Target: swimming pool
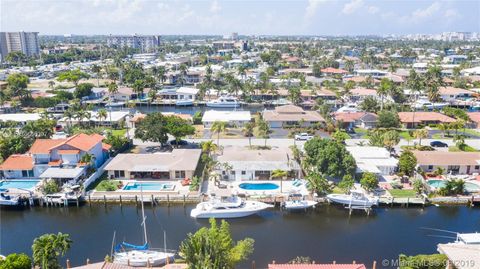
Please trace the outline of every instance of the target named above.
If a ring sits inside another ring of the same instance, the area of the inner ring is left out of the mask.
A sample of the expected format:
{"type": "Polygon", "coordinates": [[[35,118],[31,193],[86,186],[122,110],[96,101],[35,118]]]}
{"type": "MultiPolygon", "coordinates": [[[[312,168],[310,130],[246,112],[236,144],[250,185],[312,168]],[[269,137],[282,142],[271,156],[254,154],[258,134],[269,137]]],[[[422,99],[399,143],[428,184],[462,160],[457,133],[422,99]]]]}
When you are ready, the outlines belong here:
{"type": "Polygon", "coordinates": [[[275,190],[279,188],[279,187],[277,184],[273,183],[242,183],[238,185],[239,187],[240,188],[246,190],[275,190]]]}
{"type": "MultiPolygon", "coordinates": [[[[465,191],[470,192],[468,193],[476,192],[480,192],[480,185],[473,183],[469,182],[465,182],[465,191]]],[[[428,184],[432,187],[437,189],[441,188],[445,186],[446,182],[445,180],[428,180],[427,183],[428,184]]]]}
{"type": "Polygon", "coordinates": [[[0,190],[4,190],[12,188],[22,189],[33,190],[35,187],[40,181],[41,180],[6,180],[0,182],[0,190]]]}
{"type": "Polygon", "coordinates": [[[170,182],[130,182],[125,185],[122,190],[127,191],[142,191],[140,190],[147,191],[173,191],[175,188],[175,184],[174,184],[170,182]]]}

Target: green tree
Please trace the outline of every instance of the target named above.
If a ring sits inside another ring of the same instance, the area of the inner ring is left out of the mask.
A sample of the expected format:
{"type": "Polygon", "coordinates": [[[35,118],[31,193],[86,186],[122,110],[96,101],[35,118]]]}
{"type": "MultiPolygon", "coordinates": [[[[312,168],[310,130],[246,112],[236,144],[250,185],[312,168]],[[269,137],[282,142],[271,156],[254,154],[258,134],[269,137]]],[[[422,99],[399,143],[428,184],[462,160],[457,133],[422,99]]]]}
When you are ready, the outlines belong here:
{"type": "Polygon", "coordinates": [[[78,86],[78,82],[82,79],[86,79],[89,78],[89,75],[83,72],[78,69],[74,69],[76,70],[70,70],[59,73],[57,77],[57,80],[63,82],[63,81],[72,82],[75,86],[76,87],[78,86]]]}
{"type": "Polygon", "coordinates": [[[384,98],[393,90],[394,86],[392,81],[388,78],[382,78],[379,86],[377,89],[377,94],[381,97],[381,101],[380,110],[383,110],[384,102],[384,98]]]}
{"type": "Polygon", "coordinates": [[[77,85],[75,90],[74,93],[74,97],[80,99],[83,97],[88,96],[92,94],[92,90],[94,86],[93,84],[89,83],[81,83],[77,85]]]}
{"type": "Polygon", "coordinates": [[[371,191],[378,187],[378,183],[379,183],[377,176],[374,173],[366,172],[364,173],[363,173],[362,177],[360,180],[360,184],[365,190],[370,191],[371,191]]]}
{"type": "Polygon", "coordinates": [[[356,168],[356,163],[353,157],[346,149],[345,145],[334,140],[324,139],[315,136],[314,138],[306,142],[304,146],[304,150],[306,155],[304,162],[306,168],[311,171],[317,171],[323,175],[338,178],[343,178],[344,175],[354,175],[356,168]]]}
{"type": "Polygon", "coordinates": [[[399,265],[400,263],[399,269],[445,269],[448,263],[448,259],[446,255],[442,254],[421,255],[411,256],[407,256],[402,253],[399,257],[399,265]]]}
{"type": "Polygon", "coordinates": [[[354,185],[354,177],[353,179],[352,175],[346,174],[348,175],[344,175],[342,179],[338,184],[338,187],[344,191],[346,193],[347,193],[351,190],[354,185]]]}
{"type": "Polygon", "coordinates": [[[9,255],[3,260],[0,259],[0,269],[31,269],[32,267],[32,262],[30,258],[30,257],[23,253],[17,254],[18,253],[14,253],[9,255]]]}
{"type": "Polygon", "coordinates": [[[217,145],[221,145],[219,144],[220,138],[220,134],[222,133],[226,133],[228,130],[228,122],[222,121],[216,121],[212,124],[211,129],[212,132],[217,134],[217,145]]]}
{"type": "Polygon", "coordinates": [[[371,96],[367,96],[367,97],[363,99],[363,100],[360,104],[360,108],[365,111],[368,112],[376,113],[380,108],[378,102],[376,98],[371,96]]]}
{"type": "Polygon", "coordinates": [[[255,125],[253,122],[249,122],[245,124],[242,130],[244,136],[248,137],[249,141],[249,146],[251,149],[251,139],[254,134],[254,131],[255,125]]]}
{"type": "Polygon", "coordinates": [[[425,189],[425,187],[423,181],[420,179],[415,179],[413,182],[413,188],[415,191],[417,195],[419,195],[423,193],[424,193],[425,189]]]}
{"type": "Polygon", "coordinates": [[[144,141],[150,141],[154,142],[159,143],[163,146],[168,140],[168,135],[167,121],[165,116],[158,112],[147,114],[147,116],[139,121],[136,125],[135,132],[135,137],[144,141]]]}
{"type": "Polygon", "coordinates": [[[91,67],[91,71],[96,74],[97,82],[97,87],[99,87],[99,80],[101,76],[102,69],[101,66],[97,65],[98,64],[93,64],[91,67]]]}
{"type": "Polygon", "coordinates": [[[333,133],[332,138],[338,142],[343,143],[345,142],[345,140],[350,138],[350,136],[345,132],[338,129],[334,132],[336,133],[333,133]]]}
{"type": "Polygon", "coordinates": [[[422,139],[427,138],[429,133],[427,129],[423,128],[424,129],[419,129],[414,131],[413,134],[414,137],[419,140],[419,146],[421,146],[422,139]]]}
{"type": "Polygon", "coordinates": [[[64,256],[71,246],[72,241],[68,234],[57,233],[59,234],[45,234],[35,239],[32,246],[33,253],[33,257],[34,265],[40,266],[43,269],[58,269],[62,268],[59,263],[58,258],[64,256]]]}
{"type": "Polygon", "coordinates": [[[401,172],[408,176],[413,176],[415,169],[417,165],[417,160],[415,156],[411,151],[407,150],[405,150],[400,154],[398,166],[400,172],[401,172]]]}
{"type": "Polygon", "coordinates": [[[397,113],[394,111],[383,110],[378,113],[377,126],[379,128],[396,128],[400,127],[400,120],[397,113]]]}
{"type": "Polygon", "coordinates": [[[254,240],[250,238],[246,238],[235,243],[231,237],[229,226],[227,222],[222,220],[220,227],[214,219],[210,219],[210,228],[205,227],[201,228],[193,234],[189,233],[184,241],[180,244],[180,256],[184,259],[187,264],[189,269],[218,269],[216,268],[233,269],[239,263],[247,259],[253,251],[254,240]]]}
{"type": "Polygon", "coordinates": [[[16,73],[8,76],[6,81],[8,85],[8,89],[9,95],[15,97],[19,97],[22,99],[24,99],[29,96],[29,92],[27,89],[28,83],[30,82],[29,77],[21,73],[16,73]]]}
{"type": "Polygon", "coordinates": [[[326,194],[331,193],[332,189],[332,187],[328,182],[328,180],[320,173],[316,171],[312,171],[314,172],[311,172],[305,177],[308,183],[307,186],[309,190],[318,194],[318,195],[322,195],[326,194]]]}
{"type": "Polygon", "coordinates": [[[184,137],[195,134],[195,128],[186,120],[174,115],[170,116],[166,116],[167,127],[167,132],[174,137],[176,142],[178,147],[178,142],[184,137]]]}
{"type": "Polygon", "coordinates": [[[270,130],[269,124],[264,120],[261,118],[259,118],[255,124],[256,126],[255,131],[254,129],[255,136],[259,137],[264,139],[264,147],[268,146],[267,145],[267,139],[269,138],[270,130]]]}

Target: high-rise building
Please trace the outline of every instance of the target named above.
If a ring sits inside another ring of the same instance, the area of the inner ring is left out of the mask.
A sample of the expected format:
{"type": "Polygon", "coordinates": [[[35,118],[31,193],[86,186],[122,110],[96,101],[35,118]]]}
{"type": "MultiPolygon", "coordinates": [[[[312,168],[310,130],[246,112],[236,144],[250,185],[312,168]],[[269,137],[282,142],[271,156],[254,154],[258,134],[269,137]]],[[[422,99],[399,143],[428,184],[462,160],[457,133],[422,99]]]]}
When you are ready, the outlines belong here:
{"type": "Polygon", "coordinates": [[[21,52],[27,56],[37,56],[40,52],[40,48],[38,36],[38,32],[0,32],[0,56],[2,60],[11,52],[17,51],[21,52]]]}
{"type": "Polygon", "coordinates": [[[160,45],[160,36],[154,35],[110,35],[107,39],[107,45],[112,47],[116,47],[120,48],[125,47],[139,49],[143,52],[151,52],[160,45]]]}

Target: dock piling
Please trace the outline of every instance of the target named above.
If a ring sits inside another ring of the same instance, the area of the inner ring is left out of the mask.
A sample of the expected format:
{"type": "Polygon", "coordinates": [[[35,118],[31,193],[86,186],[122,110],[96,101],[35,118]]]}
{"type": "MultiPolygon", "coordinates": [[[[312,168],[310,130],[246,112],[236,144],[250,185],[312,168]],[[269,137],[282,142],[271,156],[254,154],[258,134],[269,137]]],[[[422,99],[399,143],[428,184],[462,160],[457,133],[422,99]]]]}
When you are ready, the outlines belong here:
{"type": "Polygon", "coordinates": [[[69,269],[71,268],[70,260],[68,258],[66,261],[66,268],[69,269]]]}
{"type": "Polygon", "coordinates": [[[103,195],[104,205],[106,208],[107,203],[106,199],[106,195],[103,195]]]}

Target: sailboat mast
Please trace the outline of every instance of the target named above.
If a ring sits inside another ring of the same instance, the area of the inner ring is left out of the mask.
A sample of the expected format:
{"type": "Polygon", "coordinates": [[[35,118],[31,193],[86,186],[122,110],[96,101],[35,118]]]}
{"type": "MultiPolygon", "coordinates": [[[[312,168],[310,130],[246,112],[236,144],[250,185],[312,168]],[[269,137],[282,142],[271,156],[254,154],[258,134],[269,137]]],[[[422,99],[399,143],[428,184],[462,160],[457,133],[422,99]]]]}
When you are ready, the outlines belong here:
{"type": "Polygon", "coordinates": [[[144,207],[143,192],[143,188],[141,184],[140,186],[141,196],[141,200],[142,218],[143,222],[144,238],[144,244],[147,244],[148,242],[147,236],[146,223],[146,219],[144,211],[144,207]]]}

